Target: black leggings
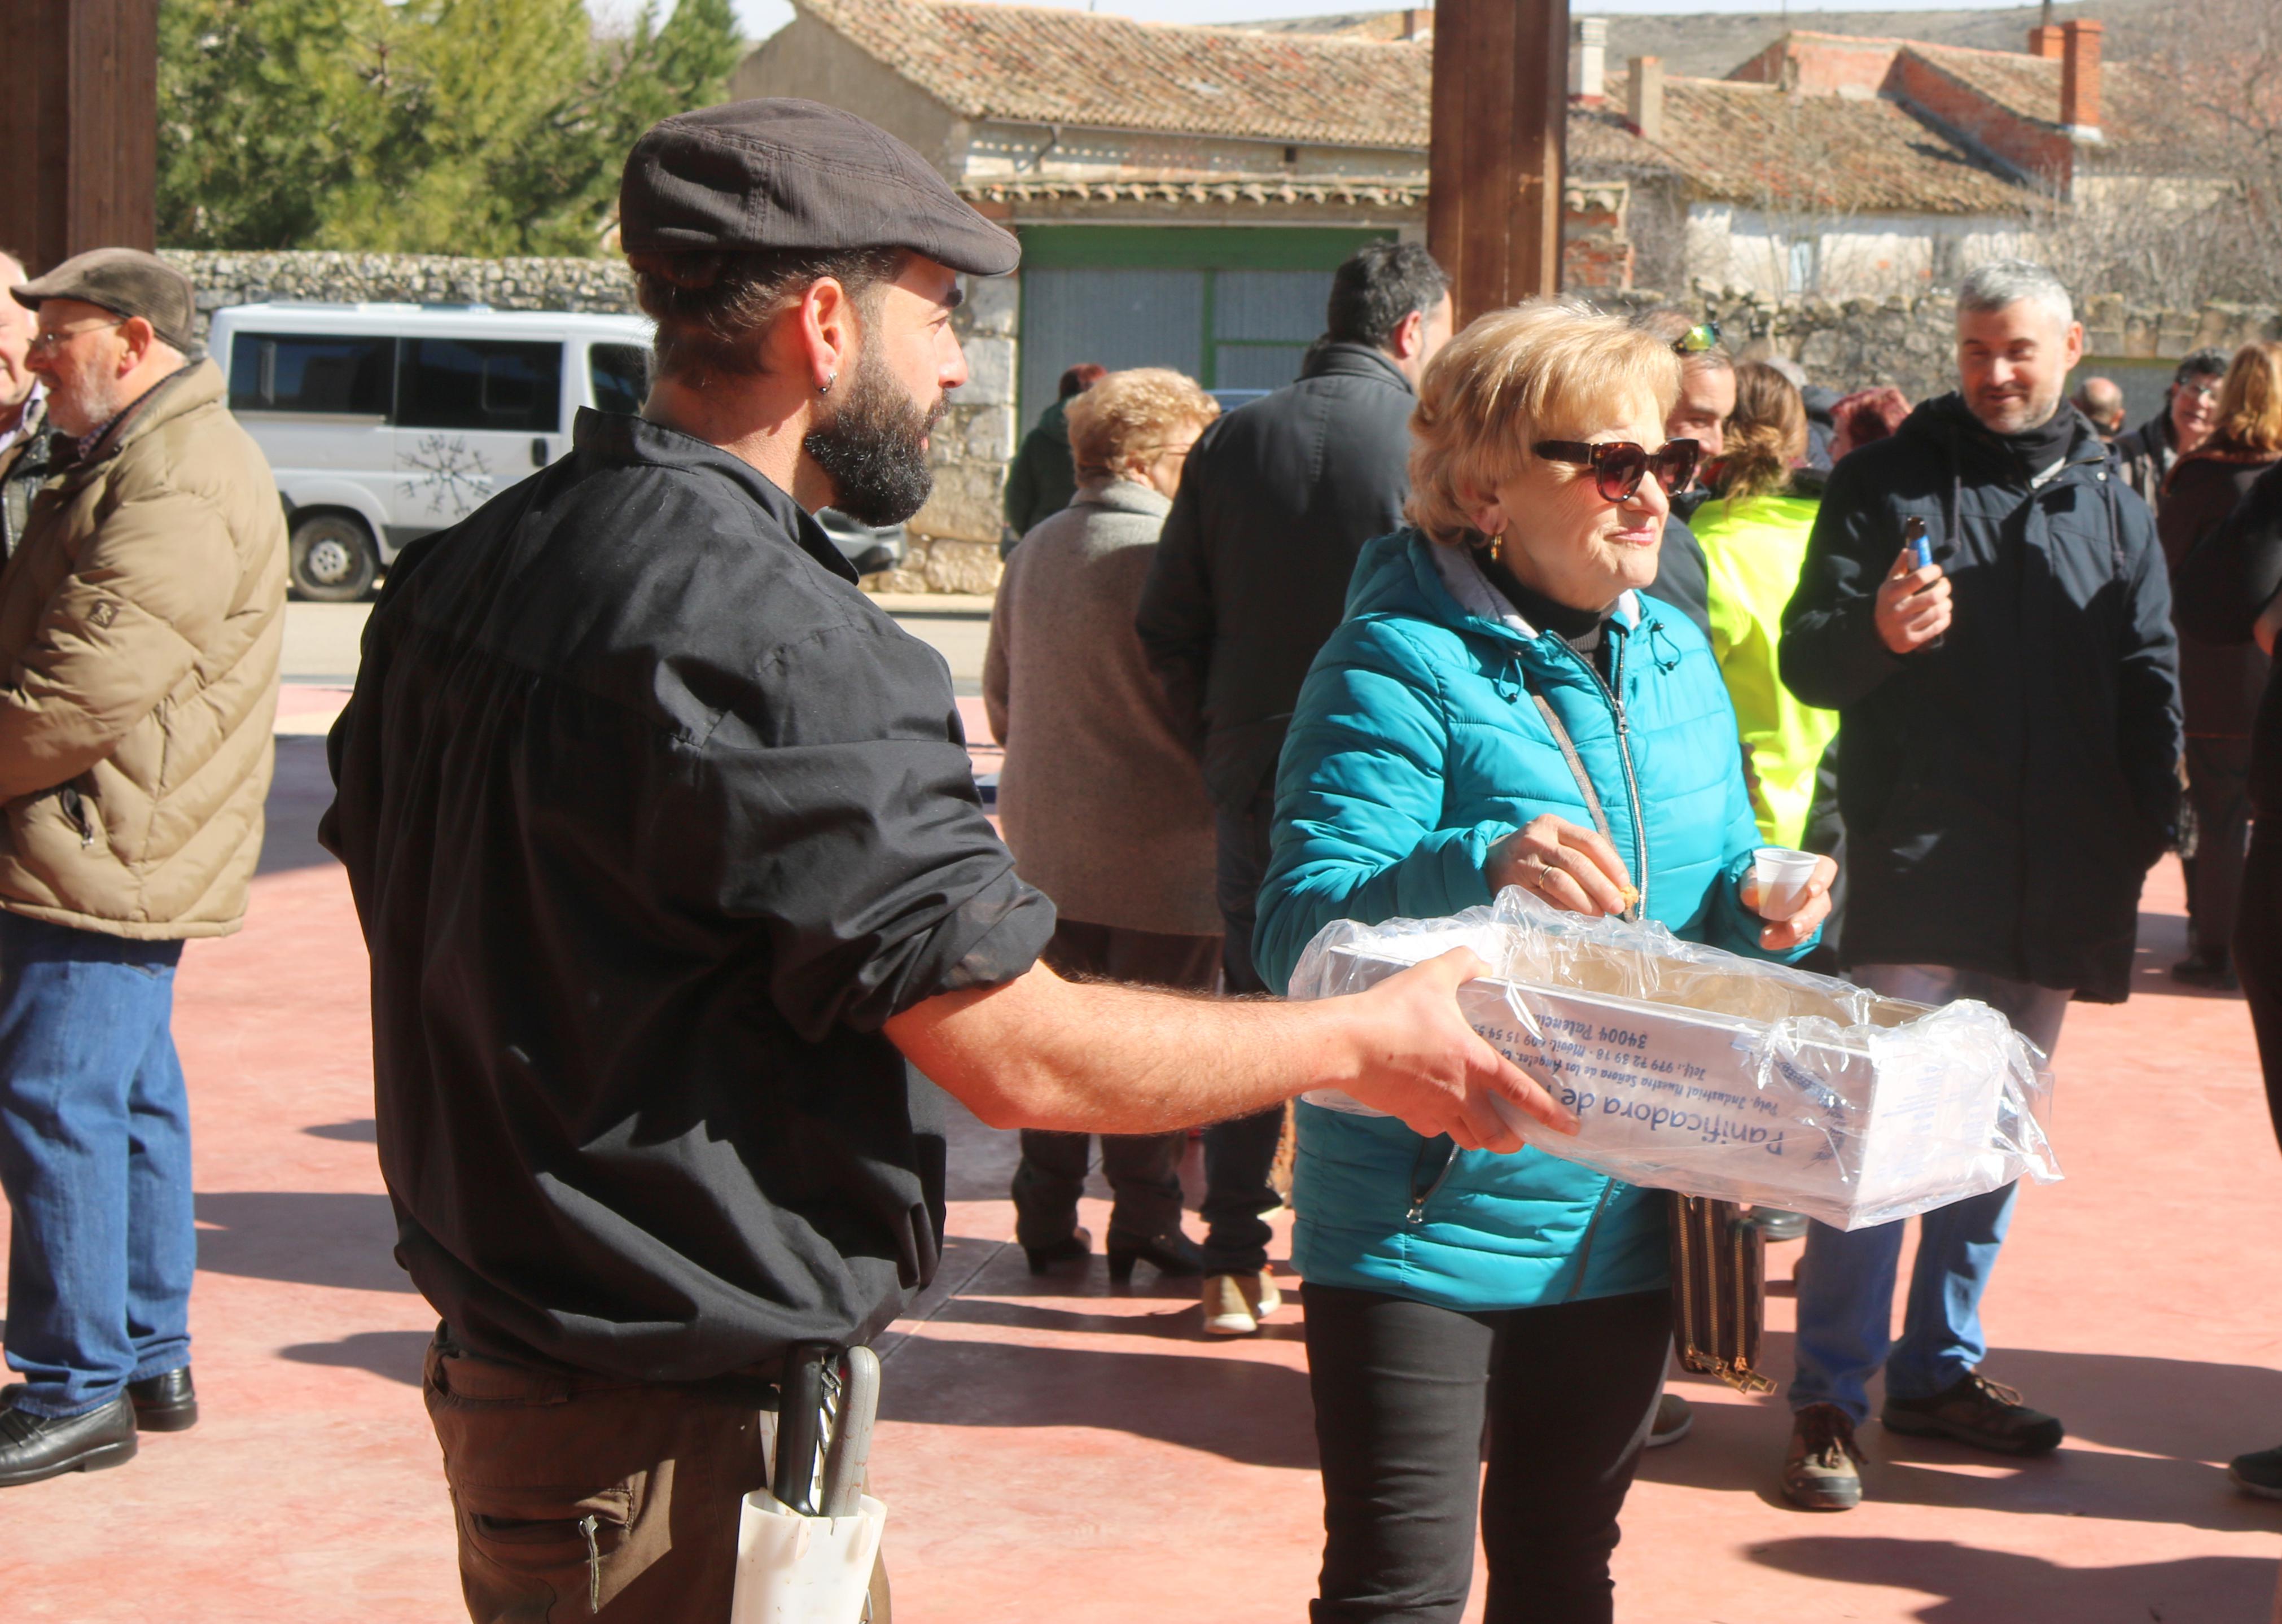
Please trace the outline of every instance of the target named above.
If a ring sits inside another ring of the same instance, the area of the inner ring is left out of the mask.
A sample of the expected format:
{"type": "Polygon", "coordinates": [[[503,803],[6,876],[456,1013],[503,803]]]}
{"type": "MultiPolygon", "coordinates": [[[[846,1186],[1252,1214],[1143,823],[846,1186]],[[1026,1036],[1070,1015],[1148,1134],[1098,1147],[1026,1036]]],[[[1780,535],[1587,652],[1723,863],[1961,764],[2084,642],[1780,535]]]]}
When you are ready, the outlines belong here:
{"type": "Polygon", "coordinates": [[[2243,871],[2233,941],[2235,965],[2253,1019],[2270,1109],[2278,1139],[2282,1139],[2282,820],[2262,820],[2255,823],[2243,871]]]}
{"type": "Polygon", "coordinates": [[[1389,1620],[1457,1624],[1468,1597],[1473,1561],[1478,1484],[1489,1579],[1485,1624],[1610,1624],[1614,1604],[1607,1562],[1618,1537],[1617,1521],[1662,1387],[1671,1334],[1670,1294],[1662,1291],[1536,1308],[1465,1313],[1377,1294],[1309,1284],[1305,1290],[1307,1344],[1325,1496],[1326,1544],[1314,1624],[1389,1620]],[[1486,1417],[1488,1472],[1479,1472],[1486,1417]]]}

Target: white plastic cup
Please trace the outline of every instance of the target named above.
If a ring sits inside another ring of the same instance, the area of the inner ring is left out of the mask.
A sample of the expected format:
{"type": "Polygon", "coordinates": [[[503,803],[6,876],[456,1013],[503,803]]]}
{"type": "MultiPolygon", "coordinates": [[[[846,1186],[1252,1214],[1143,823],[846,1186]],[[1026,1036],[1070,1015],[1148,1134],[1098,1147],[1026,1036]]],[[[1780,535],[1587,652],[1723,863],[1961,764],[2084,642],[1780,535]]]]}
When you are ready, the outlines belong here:
{"type": "Polygon", "coordinates": [[[879,1550],[888,1510],[883,1504],[869,1496],[861,1496],[858,1514],[838,1518],[803,1517],[778,1502],[765,1489],[746,1496],[741,1509],[731,1624],[858,1624],[879,1550]]]}
{"type": "Polygon", "coordinates": [[[1760,890],[1758,912],[1763,918],[1778,921],[1789,918],[1804,905],[1807,886],[1814,875],[1820,859],[1816,854],[1794,849],[1763,847],[1755,853],[1754,872],[1760,890]]]}

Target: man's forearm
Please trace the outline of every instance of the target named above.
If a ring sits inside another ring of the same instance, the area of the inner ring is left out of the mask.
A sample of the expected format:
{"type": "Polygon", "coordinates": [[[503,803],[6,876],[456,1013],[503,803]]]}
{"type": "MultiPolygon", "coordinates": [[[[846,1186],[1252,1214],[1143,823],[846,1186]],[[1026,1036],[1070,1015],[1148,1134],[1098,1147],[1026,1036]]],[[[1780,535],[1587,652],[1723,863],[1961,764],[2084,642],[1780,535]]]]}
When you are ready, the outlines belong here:
{"type": "Polygon", "coordinates": [[[1067,982],[1041,967],[1008,985],[930,1000],[945,1006],[923,1028],[908,1014],[889,1024],[888,1034],[930,1078],[957,1096],[990,1125],[1114,1133],[1154,1133],[1236,1116],[1272,1105],[1320,1081],[1331,1087],[1353,1069],[1354,1045],[1336,1006],[1225,1000],[1109,983],[1067,982]]]}
{"type": "Polygon", "coordinates": [[[1244,1115],[1316,1086],[1338,1089],[1430,1136],[1448,1133],[1462,1147],[1513,1151],[1522,1139],[1492,1104],[1492,1095],[1562,1131],[1574,1131],[1574,1116],[1467,1026],[1455,996],[1460,984],[1486,967],[1463,949],[1407,969],[1361,994],[1300,1004],[1206,998],[1110,984],[1066,983],[1042,966],[1000,987],[937,995],[889,1021],[886,1033],[920,1068],[992,1125],[1115,1133],[1155,1132],[1244,1115]]]}

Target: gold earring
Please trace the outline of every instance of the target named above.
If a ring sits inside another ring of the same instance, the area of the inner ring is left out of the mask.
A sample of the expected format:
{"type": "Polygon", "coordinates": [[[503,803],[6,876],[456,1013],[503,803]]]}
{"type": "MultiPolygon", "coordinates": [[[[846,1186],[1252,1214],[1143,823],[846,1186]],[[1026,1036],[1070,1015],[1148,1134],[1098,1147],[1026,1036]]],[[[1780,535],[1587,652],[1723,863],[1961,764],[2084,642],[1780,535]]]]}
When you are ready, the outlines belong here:
{"type": "Polygon", "coordinates": [[[1502,563],[1502,543],[1504,532],[1502,531],[1491,536],[1489,552],[1494,563],[1502,563]]]}

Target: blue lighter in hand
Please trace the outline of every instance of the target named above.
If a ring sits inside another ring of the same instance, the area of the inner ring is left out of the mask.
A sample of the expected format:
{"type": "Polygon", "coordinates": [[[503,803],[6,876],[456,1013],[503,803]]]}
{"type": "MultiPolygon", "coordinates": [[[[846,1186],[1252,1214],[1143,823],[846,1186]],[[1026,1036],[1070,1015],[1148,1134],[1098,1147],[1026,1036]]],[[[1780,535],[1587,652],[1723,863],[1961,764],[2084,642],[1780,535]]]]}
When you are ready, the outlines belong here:
{"type": "MultiPolygon", "coordinates": [[[[1911,551],[1913,567],[1921,570],[1936,563],[1926,522],[1922,517],[1912,517],[1906,521],[1904,531],[1905,542],[1911,551]]],[[[1945,642],[1945,632],[1921,646],[1925,649],[1940,649],[1945,642]]]]}

